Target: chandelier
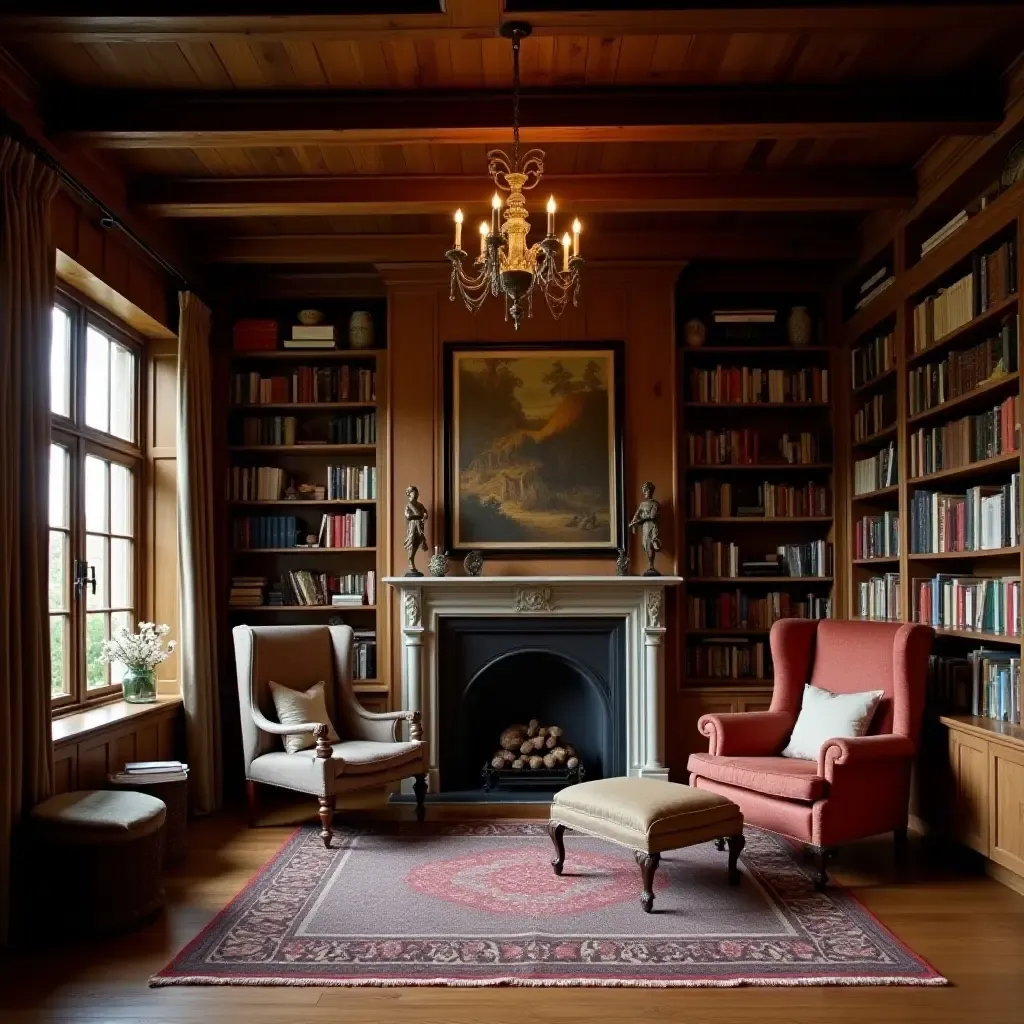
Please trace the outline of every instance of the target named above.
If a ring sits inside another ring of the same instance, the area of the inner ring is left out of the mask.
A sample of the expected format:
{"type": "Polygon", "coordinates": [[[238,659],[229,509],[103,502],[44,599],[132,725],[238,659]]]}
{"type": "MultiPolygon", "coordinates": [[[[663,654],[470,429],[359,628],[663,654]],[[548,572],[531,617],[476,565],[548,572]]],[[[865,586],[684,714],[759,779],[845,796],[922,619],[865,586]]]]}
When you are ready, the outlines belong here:
{"type": "Polygon", "coordinates": [[[504,150],[488,151],[488,172],[497,188],[492,200],[491,221],[480,223],[480,253],[472,259],[462,247],[462,209],[455,212],[455,243],[445,256],[452,263],[450,300],[454,301],[458,292],[469,310],[476,313],[489,295],[504,298],[506,316],[517,331],[524,316],[532,316],[533,293],[539,288],[553,317],[558,320],[570,299],[577,305],[583,259],[580,255],[581,222],[574,219],[571,238],[567,231],[559,242],[554,227],[556,207],[554,196],[548,198],[546,236],[531,246],[526,246],[530,228],[524,191],[534,189],[542,179],[544,151],[533,148],[520,155],[519,96],[519,53],[521,40],[532,32],[529,23],[507,22],[501,26],[501,35],[512,40],[513,66],[513,145],[511,160],[504,150]],[[503,202],[501,192],[508,193],[503,202]]]}

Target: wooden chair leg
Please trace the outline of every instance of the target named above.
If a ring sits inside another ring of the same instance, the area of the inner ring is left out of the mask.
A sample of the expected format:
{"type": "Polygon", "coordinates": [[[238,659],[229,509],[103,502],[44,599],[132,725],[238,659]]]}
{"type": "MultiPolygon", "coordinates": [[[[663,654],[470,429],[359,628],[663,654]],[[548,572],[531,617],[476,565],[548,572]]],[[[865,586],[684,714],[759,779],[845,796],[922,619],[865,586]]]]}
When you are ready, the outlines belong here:
{"type": "Polygon", "coordinates": [[[425,774],[418,774],[414,776],[413,790],[416,800],[416,818],[418,822],[423,822],[425,818],[425,797],[427,790],[426,778],[425,774]]]}
{"type": "Polygon", "coordinates": [[[832,852],[829,848],[823,847],[812,847],[815,866],[813,877],[814,888],[818,891],[823,891],[827,886],[829,878],[826,868],[828,860],[832,852]]]}
{"type": "Polygon", "coordinates": [[[647,853],[643,851],[634,851],[634,857],[641,870],[643,889],[640,899],[644,911],[648,913],[652,911],[654,899],[653,888],[653,883],[655,872],[660,862],[660,853],[647,853]]]}
{"type": "Polygon", "coordinates": [[[333,829],[332,824],[336,806],[336,797],[332,795],[325,797],[319,797],[319,816],[321,823],[321,828],[320,837],[324,844],[325,848],[330,848],[333,835],[333,829]]]}
{"type": "Polygon", "coordinates": [[[256,828],[259,822],[259,799],[258,784],[251,780],[246,780],[247,823],[249,828],[256,828]]]}
{"type": "Polygon", "coordinates": [[[741,853],[745,846],[745,836],[741,833],[727,838],[727,842],[729,851],[728,870],[728,880],[730,885],[735,886],[740,884],[741,878],[741,874],[738,868],[738,860],[741,853]]]}
{"type": "Polygon", "coordinates": [[[565,857],[565,852],[563,838],[565,830],[565,826],[553,820],[548,823],[549,834],[555,847],[556,855],[551,864],[557,876],[562,874],[565,857]]]}

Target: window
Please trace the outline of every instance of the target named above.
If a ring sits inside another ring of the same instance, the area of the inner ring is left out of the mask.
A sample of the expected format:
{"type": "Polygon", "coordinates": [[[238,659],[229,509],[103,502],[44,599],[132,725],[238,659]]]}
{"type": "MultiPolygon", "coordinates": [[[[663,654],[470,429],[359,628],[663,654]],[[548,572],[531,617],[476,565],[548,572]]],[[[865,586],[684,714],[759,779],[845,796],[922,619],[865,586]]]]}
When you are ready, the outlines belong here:
{"type": "Polygon", "coordinates": [[[51,352],[51,392],[52,436],[49,473],[49,617],[51,648],[51,696],[56,707],[77,705],[118,693],[125,666],[104,664],[100,659],[103,641],[135,625],[140,566],[138,537],[141,452],[139,445],[139,390],[141,349],[123,330],[62,294],[54,307],[51,352]]]}

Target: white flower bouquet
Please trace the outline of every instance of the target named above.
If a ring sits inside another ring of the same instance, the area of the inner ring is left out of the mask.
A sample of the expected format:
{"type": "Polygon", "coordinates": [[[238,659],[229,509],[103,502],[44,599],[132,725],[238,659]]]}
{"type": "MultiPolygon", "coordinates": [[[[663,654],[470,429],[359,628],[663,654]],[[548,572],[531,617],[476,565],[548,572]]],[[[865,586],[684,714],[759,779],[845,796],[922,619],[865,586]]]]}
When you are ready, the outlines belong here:
{"type": "Polygon", "coordinates": [[[157,665],[165,661],[176,647],[176,641],[170,640],[164,649],[164,638],[171,628],[165,624],[156,625],[150,622],[142,622],[138,624],[139,632],[134,634],[123,628],[117,637],[104,642],[101,649],[100,658],[103,662],[118,663],[137,670],[151,670],[157,665]]]}

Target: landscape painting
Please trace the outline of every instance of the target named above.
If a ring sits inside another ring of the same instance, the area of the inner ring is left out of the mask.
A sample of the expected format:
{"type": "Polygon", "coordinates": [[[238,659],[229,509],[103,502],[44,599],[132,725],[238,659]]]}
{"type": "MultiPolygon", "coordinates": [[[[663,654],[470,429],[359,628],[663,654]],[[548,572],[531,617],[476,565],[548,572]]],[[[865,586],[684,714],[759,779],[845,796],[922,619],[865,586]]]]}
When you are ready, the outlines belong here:
{"type": "Polygon", "coordinates": [[[448,539],[450,548],[512,553],[612,553],[621,542],[621,345],[597,346],[527,346],[507,349],[494,346],[447,346],[446,351],[446,458],[448,539]]]}

